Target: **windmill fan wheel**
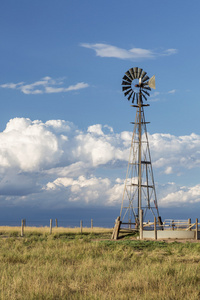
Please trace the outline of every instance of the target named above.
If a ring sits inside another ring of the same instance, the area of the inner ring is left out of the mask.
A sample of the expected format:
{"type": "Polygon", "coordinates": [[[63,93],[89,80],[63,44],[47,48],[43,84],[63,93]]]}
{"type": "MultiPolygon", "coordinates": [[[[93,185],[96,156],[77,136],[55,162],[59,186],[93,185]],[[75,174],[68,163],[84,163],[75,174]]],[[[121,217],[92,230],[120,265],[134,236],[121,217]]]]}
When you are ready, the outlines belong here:
{"type": "Polygon", "coordinates": [[[125,96],[127,96],[128,100],[132,100],[132,104],[134,101],[138,104],[139,99],[139,95],[141,95],[141,100],[143,103],[143,99],[147,100],[147,96],[151,96],[150,95],[149,91],[151,91],[151,88],[155,89],[155,76],[149,78],[146,73],[143,69],[136,67],[129,69],[125,74],[123,78],[122,85],[122,92],[123,90],[125,96]]]}

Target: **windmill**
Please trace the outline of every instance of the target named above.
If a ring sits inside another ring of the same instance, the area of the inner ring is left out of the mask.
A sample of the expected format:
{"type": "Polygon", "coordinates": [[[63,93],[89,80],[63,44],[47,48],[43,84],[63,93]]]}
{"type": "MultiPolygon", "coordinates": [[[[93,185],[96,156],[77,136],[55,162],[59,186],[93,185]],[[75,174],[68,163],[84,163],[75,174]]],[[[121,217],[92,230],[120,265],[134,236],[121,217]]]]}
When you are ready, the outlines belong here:
{"type": "Polygon", "coordinates": [[[123,77],[122,86],[122,90],[129,101],[133,103],[131,106],[136,108],[135,122],[132,122],[134,126],[129,157],[128,165],[122,200],[120,215],[117,219],[113,233],[112,238],[117,239],[119,231],[122,226],[128,227],[130,229],[139,230],[141,222],[155,217],[160,225],[161,219],[159,215],[153,172],[150,153],[146,124],[150,122],[145,122],[144,108],[150,105],[144,103],[150,95],[151,88],[155,89],[155,76],[149,78],[146,72],[140,68],[136,67],[128,70],[123,77]]]}

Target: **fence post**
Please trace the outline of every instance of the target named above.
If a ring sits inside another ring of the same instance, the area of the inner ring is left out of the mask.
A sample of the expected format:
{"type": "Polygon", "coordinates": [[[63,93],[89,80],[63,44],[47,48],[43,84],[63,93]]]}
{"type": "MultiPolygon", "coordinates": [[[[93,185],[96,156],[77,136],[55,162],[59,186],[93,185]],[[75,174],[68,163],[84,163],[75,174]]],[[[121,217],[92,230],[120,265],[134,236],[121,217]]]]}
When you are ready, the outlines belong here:
{"type": "Polygon", "coordinates": [[[130,231],[131,229],[131,219],[128,220],[129,226],[130,231]]]}
{"type": "Polygon", "coordinates": [[[56,217],[55,221],[55,225],[57,229],[58,227],[58,221],[56,217]]]}
{"type": "Polygon", "coordinates": [[[143,211],[144,210],[140,209],[140,240],[144,239],[143,238],[143,211]]]}
{"type": "Polygon", "coordinates": [[[174,225],[174,220],[172,220],[172,230],[174,230],[175,224],[174,225]]]}
{"type": "Polygon", "coordinates": [[[82,235],[83,224],[82,219],[80,222],[80,231],[82,235]]]}
{"type": "Polygon", "coordinates": [[[156,223],[156,217],[154,217],[154,239],[157,240],[157,230],[156,225],[157,221],[156,223]]]}
{"type": "Polygon", "coordinates": [[[196,240],[198,240],[198,218],[196,218],[196,240]]]}
{"type": "Polygon", "coordinates": [[[91,229],[93,229],[93,219],[91,219],[91,229]]]}
{"type": "Polygon", "coordinates": [[[21,223],[21,237],[25,236],[24,235],[24,220],[22,218],[21,223]]]}
{"type": "Polygon", "coordinates": [[[24,219],[24,227],[26,227],[26,219],[24,219]]]}
{"type": "Polygon", "coordinates": [[[191,222],[191,218],[189,218],[188,221],[188,226],[190,227],[189,230],[190,232],[191,230],[191,226],[190,228],[191,222]]]}
{"type": "Polygon", "coordinates": [[[50,234],[52,234],[52,219],[50,219],[50,234]]]}

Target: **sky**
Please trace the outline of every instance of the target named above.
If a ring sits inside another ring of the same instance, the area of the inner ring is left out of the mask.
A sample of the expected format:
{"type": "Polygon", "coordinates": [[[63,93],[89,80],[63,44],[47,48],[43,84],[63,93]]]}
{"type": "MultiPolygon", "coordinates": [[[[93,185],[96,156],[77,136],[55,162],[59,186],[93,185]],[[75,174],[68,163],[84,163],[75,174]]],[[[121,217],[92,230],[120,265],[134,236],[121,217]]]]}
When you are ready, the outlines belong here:
{"type": "Polygon", "coordinates": [[[68,213],[73,210],[78,214],[82,211],[109,211],[112,207],[115,214],[120,208],[133,127],[130,122],[134,121],[136,110],[132,108],[121,90],[122,78],[127,70],[133,67],[139,67],[146,71],[149,77],[156,75],[156,90],[152,90],[148,101],[149,107],[145,108],[146,120],[151,122],[147,127],[159,208],[161,212],[168,211],[168,217],[198,217],[200,209],[200,134],[199,117],[200,105],[199,74],[200,64],[199,19],[200,3],[196,0],[192,0],[192,5],[187,1],[157,1],[123,1],[63,0],[33,0],[2,0],[0,4],[0,95],[1,101],[0,120],[0,219],[5,219],[8,214],[15,220],[19,215],[15,213],[20,210],[22,216],[27,210],[33,219],[37,219],[37,212],[45,211],[68,213]]]}

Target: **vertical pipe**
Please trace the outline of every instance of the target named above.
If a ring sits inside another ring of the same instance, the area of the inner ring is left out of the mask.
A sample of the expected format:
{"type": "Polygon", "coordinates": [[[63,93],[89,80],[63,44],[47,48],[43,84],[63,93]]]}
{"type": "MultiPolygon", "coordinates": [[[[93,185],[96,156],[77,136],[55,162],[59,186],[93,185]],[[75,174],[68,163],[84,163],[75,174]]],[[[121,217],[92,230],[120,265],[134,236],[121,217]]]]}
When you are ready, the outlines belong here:
{"type": "Polygon", "coordinates": [[[150,210],[150,203],[149,190],[148,175],[148,168],[146,163],[146,178],[147,192],[147,199],[148,207],[150,210]]]}
{"type": "Polygon", "coordinates": [[[140,240],[144,239],[143,238],[143,211],[141,208],[140,213],[140,240]]]}
{"type": "Polygon", "coordinates": [[[139,123],[138,121],[139,129],[139,141],[138,158],[138,209],[139,223],[141,223],[140,217],[141,203],[141,180],[142,182],[141,173],[141,158],[142,154],[141,147],[142,149],[141,135],[142,137],[141,128],[141,108],[142,104],[141,95],[141,91],[140,89],[139,96],[139,104],[138,102],[139,108],[139,123]]]}

